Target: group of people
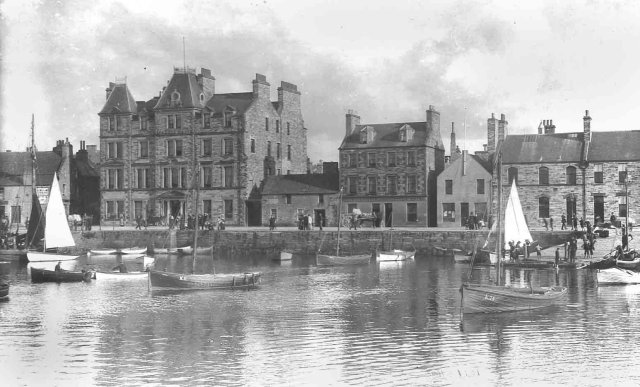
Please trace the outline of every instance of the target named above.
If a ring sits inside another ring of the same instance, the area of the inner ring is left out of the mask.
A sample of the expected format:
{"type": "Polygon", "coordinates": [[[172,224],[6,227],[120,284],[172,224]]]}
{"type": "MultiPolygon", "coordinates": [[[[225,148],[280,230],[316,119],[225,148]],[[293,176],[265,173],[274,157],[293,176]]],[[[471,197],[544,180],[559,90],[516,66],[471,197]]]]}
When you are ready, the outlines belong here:
{"type": "Polygon", "coordinates": [[[169,220],[169,229],[177,228],[181,230],[185,229],[194,230],[197,228],[204,231],[205,229],[212,230],[216,228],[219,230],[225,230],[225,221],[223,216],[219,216],[217,220],[214,221],[208,213],[204,214],[199,214],[197,218],[191,214],[187,215],[186,223],[179,213],[177,216],[170,215],[169,220]]]}
{"type": "Polygon", "coordinates": [[[312,230],[313,228],[313,219],[312,215],[308,214],[299,214],[297,217],[297,221],[298,229],[301,230],[312,230]]]}
{"type": "Polygon", "coordinates": [[[540,257],[541,255],[541,249],[538,243],[532,248],[531,240],[530,242],[527,238],[524,243],[524,244],[520,241],[508,241],[509,248],[507,252],[509,256],[510,261],[517,261],[520,255],[524,255],[524,258],[529,258],[533,248],[536,252],[537,256],[540,257]]]}
{"type": "Polygon", "coordinates": [[[485,225],[485,223],[482,217],[474,215],[474,213],[471,213],[467,218],[467,220],[466,225],[467,229],[474,230],[482,229],[485,225]]]}

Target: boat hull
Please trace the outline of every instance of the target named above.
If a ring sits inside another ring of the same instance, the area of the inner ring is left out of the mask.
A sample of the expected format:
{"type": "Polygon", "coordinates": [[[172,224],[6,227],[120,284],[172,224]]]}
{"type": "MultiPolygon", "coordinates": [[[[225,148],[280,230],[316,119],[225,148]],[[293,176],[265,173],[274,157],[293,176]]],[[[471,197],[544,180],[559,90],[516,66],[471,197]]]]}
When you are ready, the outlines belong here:
{"type": "Polygon", "coordinates": [[[31,270],[31,280],[33,283],[52,282],[60,283],[63,282],[83,282],[81,281],[89,282],[92,276],[92,272],[88,271],[81,272],[69,271],[56,271],[36,268],[32,267],[31,270]]]}
{"type": "Polygon", "coordinates": [[[611,268],[598,270],[596,274],[598,283],[598,285],[619,285],[636,284],[640,284],[640,273],[615,267],[611,268]]]}
{"type": "Polygon", "coordinates": [[[57,254],[53,253],[33,252],[29,251],[27,254],[27,258],[29,262],[38,262],[57,261],[61,261],[74,260],[80,257],[77,255],[57,254]]]}
{"type": "MultiPolygon", "coordinates": [[[[187,246],[185,247],[177,248],[177,253],[185,255],[189,255],[193,254],[194,250],[192,246],[187,246]]],[[[196,250],[198,255],[211,253],[213,251],[213,247],[211,246],[209,247],[198,247],[196,250]]]]}
{"type": "Polygon", "coordinates": [[[636,270],[640,268],[640,258],[635,258],[637,259],[629,260],[623,260],[617,259],[616,262],[616,266],[623,269],[636,270]]]}
{"type": "Polygon", "coordinates": [[[99,280],[146,280],[148,276],[148,273],[143,271],[144,272],[129,272],[125,273],[115,272],[94,272],[94,279],[99,280]]]}
{"type": "Polygon", "coordinates": [[[130,255],[141,255],[146,253],[147,249],[146,247],[142,248],[128,248],[122,249],[118,252],[121,254],[126,255],[132,254],[130,255]]]}
{"type": "Polygon", "coordinates": [[[376,251],[376,261],[401,261],[415,258],[415,251],[393,250],[391,251],[376,251]]]}
{"type": "Polygon", "coordinates": [[[471,256],[463,253],[454,253],[454,256],[453,256],[455,263],[470,263],[471,259],[471,256]]]}
{"type": "Polygon", "coordinates": [[[259,272],[224,274],[183,274],[157,271],[151,270],[148,274],[152,288],[166,290],[202,290],[225,289],[251,288],[255,287],[260,283],[261,273],[259,272]]]}
{"type": "Polygon", "coordinates": [[[282,261],[288,261],[292,260],[293,253],[286,251],[281,251],[280,253],[279,260],[282,261]]]}
{"type": "Polygon", "coordinates": [[[514,288],[502,286],[478,285],[464,284],[461,289],[462,299],[463,313],[494,313],[520,311],[549,307],[566,298],[567,290],[565,287],[555,287],[533,288],[533,293],[531,288],[514,288]]]}
{"type": "Polygon", "coordinates": [[[178,254],[178,250],[175,248],[154,248],[153,251],[154,254],[178,254]]]}
{"type": "Polygon", "coordinates": [[[332,266],[355,265],[368,264],[370,263],[371,255],[367,254],[344,256],[338,256],[322,254],[316,254],[316,262],[317,266],[332,266]]]}
{"type": "Polygon", "coordinates": [[[93,255],[108,255],[117,254],[117,250],[115,249],[91,249],[90,252],[93,255]]]}

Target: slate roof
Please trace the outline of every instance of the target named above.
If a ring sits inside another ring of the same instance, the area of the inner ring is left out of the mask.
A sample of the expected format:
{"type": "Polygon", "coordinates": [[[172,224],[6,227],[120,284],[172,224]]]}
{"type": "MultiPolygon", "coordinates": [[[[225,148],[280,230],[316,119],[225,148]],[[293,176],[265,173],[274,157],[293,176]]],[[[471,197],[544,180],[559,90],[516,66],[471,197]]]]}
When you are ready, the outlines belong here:
{"type": "Polygon", "coordinates": [[[355,130],[349,135],[345,136],[339,149],[346,148],[360,148],[393,147],[403,146],[407,147],[420,146],[424,146],[427,141],[427,131],[426,122],[403,122],[399,123],[369,124],[360,125],[356,125],[355,130]],[[360,130],[366,127],[372,127],[375,133],[374,140],[365,144],[360,142],[360,130]],[[400,141],[399,131],[404,125],[408,125],[415,130],[412,140],[404,142],[400,141]]]}
{"type": "Polygon", "coordinates": [[[81,159],[75,158],[75,164],[78,175],[84,177],[100,177],[99,173],[96,168],[91,161],[87,159],[86,161],[81,159]]]}
{"type": "Polygon", "coordinates": [[[103,108],[100,112],[100,114],[123,113],[137,113],[137,105],[135,100],[129,90],[126,84],[115,84],[103,108]]]}
{"type": "Polygon", "coordinates": [[[615,161],[636,161],[640,160],[640,131],[636,130],[630,131],[591,132],[591,141],[588,154],[588,162],[615,161]]]}
{"type": "Polygon", "coordinates": [[[559,134],[547,134],[507,135],[503,144],[502,162],[507,164],[514,163],[539,163],[572,162],[577,163],[581,161],[581,154],[583,145],[582,138],[582,133],[561,133],[559,134]]]}
{"type": "MultiPolygon", "coordinates": [[[[31,152],[2,152],[0,155],[0,177],[3,183],[6,182],[6,185],[24,185],[27,183],[22,180],[24,175],[30,175],[32,167],[31,162],[31,152]]],[[[44,152],[36,152],[37,167],[36,176],[36,185],[41,186],[46,186],[50,185],[54,174],[59,168],[62,158],[56,153],[52,151],[46,151],[44,152]]]]}
{"type": "Polygon", "coordinates": [[[196,77],[195,73],[190,71],[175,71],[168,85],[163,92],[154,108],[159,109],[171,107],[171,96],[174,91],[177,91],[180,95],[181,107],[188,108],[202,108],[204,104],[200,102],[200,95],[202,91],[196,77]]]}
{"type": "Polygon", "coordinates": [[[228,106],[234,108],[238,114],[243,114],[250,106],[253,100],[253,92],[245,92],[243,93],[238,93],[216,94],[207,102],[206,106],[213,111],[217,113],[222,113],[228,106]]]}
{"type": "Polygon", "coordinates": [[[493,165],[492,160],[486,159],[477,155],[473,154],[470,155],[471,159],[472,158],[482,166],[487,172],[492,173],[493,171],[493,165]]]}
{"type": "Polygon", "coordinates": [[[332,194],[339,191],[339,181],[338,174],[292,174],[286,175],[269,176],[264,180],[262,188],[262,195],[303,194],[332,194]]]}
{"type": "Polygon", "coordinates": [[[141,113],[144,111],[151,112],[154,108],[158,102],[159,98],[160,97],[155,97],[151,99],[145,102],[146,101],[136,101],[138,112],[141,113]]]}

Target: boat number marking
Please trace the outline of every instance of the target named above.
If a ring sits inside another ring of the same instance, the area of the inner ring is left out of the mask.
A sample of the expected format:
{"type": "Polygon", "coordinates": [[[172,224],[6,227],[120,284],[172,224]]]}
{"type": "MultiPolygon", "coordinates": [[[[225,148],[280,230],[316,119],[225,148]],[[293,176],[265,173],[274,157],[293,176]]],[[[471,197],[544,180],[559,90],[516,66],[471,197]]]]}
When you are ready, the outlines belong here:
{"type": "Polygon", "coordinates": [[[494,302],[495,301],[495,297],[491,295],[487,294],[486,293],[484,299],[490,301],[494,302]]]}

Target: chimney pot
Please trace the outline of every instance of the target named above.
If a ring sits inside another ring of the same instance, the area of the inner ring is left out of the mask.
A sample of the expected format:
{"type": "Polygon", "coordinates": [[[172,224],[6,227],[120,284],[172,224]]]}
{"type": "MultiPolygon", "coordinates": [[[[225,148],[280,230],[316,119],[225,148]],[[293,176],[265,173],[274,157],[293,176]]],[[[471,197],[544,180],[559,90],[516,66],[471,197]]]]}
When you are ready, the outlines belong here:
{"type": "Polygon", "coordinates": [[[494,113],[491,113],[491,117],[492,119],[495,118],[494,113]]]}
{"type": "Polygon", "coordinates": [[[589,117],[589,110],[585,110],[585,116],[588,117],[589,117]]]}
{"type": "Polygon", "coordinates": [[[505,114],[501,114],[501,120],[504,121],[505,121],[505,114]]]}

